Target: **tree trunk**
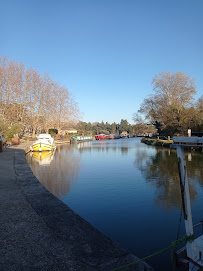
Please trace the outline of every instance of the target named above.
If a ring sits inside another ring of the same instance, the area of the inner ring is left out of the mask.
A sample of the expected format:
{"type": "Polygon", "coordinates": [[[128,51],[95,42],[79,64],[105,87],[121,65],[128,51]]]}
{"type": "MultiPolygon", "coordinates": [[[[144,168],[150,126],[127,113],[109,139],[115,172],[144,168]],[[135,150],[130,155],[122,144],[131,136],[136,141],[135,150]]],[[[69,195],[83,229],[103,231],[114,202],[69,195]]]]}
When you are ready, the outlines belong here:
{"type": "Polygon", "coordinates": [[[33,139],[36,135],[35,130],[36,130],[36,126],[34,124],[33,129],[32,137],[33,139]]]}

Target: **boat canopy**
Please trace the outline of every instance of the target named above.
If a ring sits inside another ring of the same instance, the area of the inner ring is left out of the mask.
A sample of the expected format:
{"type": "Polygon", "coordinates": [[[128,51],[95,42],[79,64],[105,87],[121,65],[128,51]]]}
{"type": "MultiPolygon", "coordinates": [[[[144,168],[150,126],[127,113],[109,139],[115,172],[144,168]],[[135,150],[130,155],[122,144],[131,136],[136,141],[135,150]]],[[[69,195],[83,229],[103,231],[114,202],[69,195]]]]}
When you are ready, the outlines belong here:
{"type": "Polygon", "coordinates": [[[44,140],[44,139],[48,140],[52,138],[50,134],[40,134],[36,137],[39,139],[44,140]]]}

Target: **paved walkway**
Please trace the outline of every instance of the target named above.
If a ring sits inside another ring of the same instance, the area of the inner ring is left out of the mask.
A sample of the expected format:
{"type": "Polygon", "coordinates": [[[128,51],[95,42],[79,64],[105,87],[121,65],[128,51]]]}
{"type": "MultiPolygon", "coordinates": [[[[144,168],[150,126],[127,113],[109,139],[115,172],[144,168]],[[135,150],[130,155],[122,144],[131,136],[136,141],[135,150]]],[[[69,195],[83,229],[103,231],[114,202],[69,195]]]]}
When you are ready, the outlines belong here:
{"type": "MultiPolygon", "coordinates": [[[[107,237],[93,227],[45,189],[34,176],[25,158],[24,151],[25,145],[21,145],[13,148],[5,148],[0,154],[0,271],[18,270],[20,271],[27,270],[47,270],[90,271],[94,270],[103,271],[111,270],[124,264],[137,260],[135,256],[121,248],[107,237]]],[[[140,270],[145,271],[153,269],[143,262],[138,265],[124,270],[140,270]]]]}

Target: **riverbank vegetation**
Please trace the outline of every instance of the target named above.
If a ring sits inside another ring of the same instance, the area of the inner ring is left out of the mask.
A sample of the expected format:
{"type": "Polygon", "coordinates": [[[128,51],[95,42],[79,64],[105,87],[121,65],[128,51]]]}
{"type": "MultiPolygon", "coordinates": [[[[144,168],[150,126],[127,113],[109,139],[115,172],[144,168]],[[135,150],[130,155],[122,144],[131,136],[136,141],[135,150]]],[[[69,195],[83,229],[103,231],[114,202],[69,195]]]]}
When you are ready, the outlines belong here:
{"type": "MultiPolygon", "coordinates": [[[[158,137],[156,138],[143,138],[142,137],[141,142],[144,143],[148,145],[157,146],[166,147],[170,148],[171,144],[173,144],[173,140],[161,139],[158,137]]],[[[185,145],[185,149],[194,151],[203,152],[203,148],[201,147],[186,147],[185,145]]]]}
{"type": "Polygon", "coordinates": [[[111,124],[107,122],[98,122],[90,123],[79,121],[76,126],[76,130],[77,129],[79,133],[87,135],[90,134],[94,135],[102,133],[107,134],[111,134],[113,133],[120,134],[124,131],[132,135],[137,135],[142,131],[142,132],[145,131],[145,133],[153,133],[155,130],[154,126],[145,124],[142,130],[129,123],[128,122],[127,120],[123,119],[121,119],[120,123],[115,123],[115,122],[111,124]]]}
{"type": "Polygon", "coordinates": [[[141,142],[146,144],[148,145],[159,146],[166,147],[170,147],[170,146],[173,142],[173,140],[163,140],[158,138],[154,139],[150,138],[143,138],[142,137],[141,142]]]}
{"type": "Polygon", "coordinates": [[[102,133],[107,134],[120,134],[125,131],[129,134],[137,136],[137,135],[145,133],[147,135],[156,133],[156,129],[155,129],[154,125],[146,124],[142,124],[141,126],[135,125],[130,124],[126,119],[121,119],[120,123],[119,123],[114,122],[111,124],[107,122],[104,123],[103,121],[101,122],[88,123],[80,121],[77,123],[76,128],[80,134],[84,134],[86,135],[90,134],[94,135],[102,133]]]}
{"type": "Polygon", "coordinates": [[[194,100],[194,96],[196,93],[196,88],[194,80],[186,74],[180,72],[174,73],[167,72],[163,72],[154,76],[152,81],[153,93],[143,100],[139,110],[134,115],[134,120],[137,125],[141,125],[142,123],[146,122],[153,124],[156,128],[159,134],[164,134],[172,136],[175,134],[177,135],[182,134],[183,130],[187,133],[187,130],[190,129],[196,132],[203,132],[203,95],[196,101],[194,100]]]}
{"type": "Polygon", "coordinates": [[[16,61],[10,60],[6,57],[1,57],[0,60],[0,133],[4,133],[8,138],[13,136],[15,134],[24,135],[32,133],[33,138],[37,132],[48,132],[48,128],[56,128],[59,132],[63,124],[74,121],[78,118],[79,114],[78,106],[69,90],[51,79],[48,74],[41,75],[40,73],[32,68],[26,69],[24,63],[17,63],[16,61]]]}

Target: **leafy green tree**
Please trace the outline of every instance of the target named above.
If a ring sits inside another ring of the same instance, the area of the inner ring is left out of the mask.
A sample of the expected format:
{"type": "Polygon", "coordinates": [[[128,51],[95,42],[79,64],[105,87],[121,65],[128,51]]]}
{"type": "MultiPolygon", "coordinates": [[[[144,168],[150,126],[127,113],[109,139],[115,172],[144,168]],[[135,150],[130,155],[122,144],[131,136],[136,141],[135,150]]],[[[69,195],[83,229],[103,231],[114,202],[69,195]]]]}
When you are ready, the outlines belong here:
{"type": "Polygon", "coordinates": [[[111,124],[111,133],[116,133],[116,123],[115,122],[111,124]]]}
{"type": "Polygon", "coordinates": [[[120,132],[127,131],[128,133],[129,129],[127,128],[129,128],[129,124],[127,120],[125,119],[126,120],[122,119],[121,120],[119,128],[120,132]]]}
{"type": "Polygon", "coordinates": [[[76,126],[77,131],[78,130],[85,131],[86,129],[87,123],[85,122],[79,121],[76,126]]]}
{"type": "Polygon", "coordinates": [[[88,122],[86,126],[86,131],[91,131],[92,130],[92,126],[90,122],[88,122]]]}
{"type": "Polygon", "coordinates": [[[91,132],[93,136],[97,134],[103,133],[106,134],[117,133],[118,135],[122,127],[123,130],[120,132],[125,131],[127,131],[131,133],[132,135],[134,132],[134,127],[127,122],[127,120],[121,120],[121,124],[113,123],[111,124],[107,122],[105,123],[102,121],[101,123],[97,122],[91,123],[90,122],[88,123],[80,121],[77,123],[76,128],[77,129],[80,131],[84,131],[91,132]]]}
{"type": "Polygon", "coordinates": [[[2,121],[0,123],[0,134],[3,134],[6,138],[6,139],[10,140],[12,138],[17,135],[21,135],[23,130],[23,128],[22,124],[15,123],[12,125],[8,124],[10,123],[6,123],[2,121]]]}
{"type": "Polygon", "coordinates": [[[105,127],[106,125],[106,129],[110,135],[111,132],[112,134],[112,129],[110,124],[107,122],[106,121],[105,127]]]}
{"type": "Polygon", "coordinates": [[[196,110],[197,126],[197,131],[202,132],[203,132],[203,94],[198,100],[196,104],[196,110]]]}

